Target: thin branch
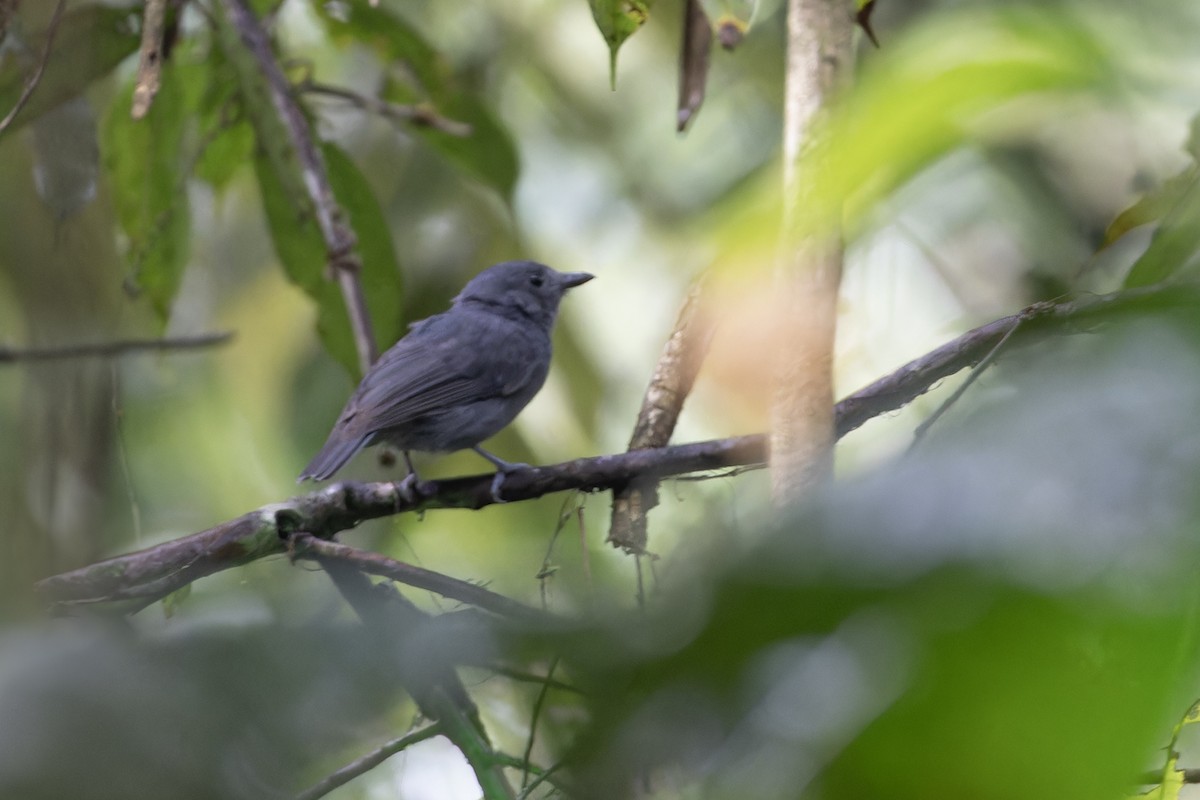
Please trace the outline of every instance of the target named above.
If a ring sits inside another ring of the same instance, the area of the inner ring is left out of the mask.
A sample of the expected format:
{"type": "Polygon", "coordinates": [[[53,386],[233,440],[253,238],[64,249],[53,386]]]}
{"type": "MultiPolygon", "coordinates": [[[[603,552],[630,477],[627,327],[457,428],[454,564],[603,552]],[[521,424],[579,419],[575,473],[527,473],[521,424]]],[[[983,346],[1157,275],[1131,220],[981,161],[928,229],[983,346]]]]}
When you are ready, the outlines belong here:
{"type": "Polygon", "coordinates": [[[0,135],[6,130],[29,100],[41,80],[48,62],[53,46],[54,39],[66,5],[66,0],[59,0],[47,29],[45,45],[41,56],[33,72],[27,81],[15,105],[0,122],[0,135]]]}
{"type": "MultiPolygon", "coordinates": [[[[302,530],[324,539],[367,520],[405,512],[442,508],[482,508],[491,504],[491,474],[420,483],[412,496],[405,496],[394,483],[341,482],[280,503],[268,505],[210,529],[43,579],[36,587],[48,600],[64,604],[97,603],[135,597],[139,606],[202,577],[286,551],[286,536],[302,530]]],[[[980,362],[1018,322],[1022,328],[1013,338],[1012,345],[1035,340],[1036,334],[1086,331],[1115,312],[1133,310],[1143,303],[1160,309],[1169,304],[1191,314],[1200,300],[1200,286],[1174,286],[1140,289],[1055,304],[1036,304],[1027,310],[974,329],[839,402],[836,411],[839,438],[870,419],[903,407],[943,378],[980,362]]],[[[597,491],[624,485],[635,479],[655,478],[765,463],[767,452],[766,436],[760,434],[579,459],[561,464],[515,471],[506,479],[505,492],[509,502],[532,499],[549,493],[574,489],[597,491]]]]}
{"type": "Polygon", "coordinates": [[[323,561],[334,560],[354,567],[362,571],[426,590],[511,618],[545,622],[550,618],[548,614],[477,585],[420,567],[396,560],[381,554],[318,538],[306,533],[296,533],[290,539],[295,557],[323,561]]]}
{"type": "Polygon", "coordinates": [[[929,417],[924,420],[915,428],[912,441],[909,448],[910,453],[921,442],[928,431],[953,405],[957,403],[970,387],[982,374],[995,359],[1009,340],[1017,330],[1024,316],[1020,314],[1018,319],[1014,325],[1007,330],[999,340],[979,362],[974,365],[967,378],[938,407],[929,417]]]}
{"type": "Polygon", "coordinates": [[[502,752],[496,752],[495,757],[497,762],[506,766],[517,769],[525,769],[537,776],[536,780],[531,782],[529,786],[522,789],[519,798],[529,797],[529,792],[542,783],[547,782],[560,790],[566,790],[567,786],[552,776],[561,768],[563,764],[556,764],[548,768],[544,768],[528,763],[522,759],[502,752]]]}
{"type": "Polygon", "coordinates": [[[564,762],[559,762],[545,769],[541,769],[530,765],[530,770],[534,772],[538,776],[528,786],[524,787],[518,796],[518,800],[524,800],[531,796],[532,792],[536,789],[543,783],[549,783],[557,789],[565,793],[568,787],[554,778],[554,774],[564,766],[564,762]]]}
{"type": "Polygon", "coordinates": [[[532,764],[532,754],[536,739],[537,727],[545,701],[550,689],[550,682],[559,662],[557,655],[552,661],[548,670],[546,682],[542,684],[534,703],[531,713],[531,719],[526,746],[523,754],[522,777],[522,790],[526,787],[529,782],[530,769],[532,764]]]}
{"type": "Polygon", "coordinates": [[[131,107],[131,117],[136,120],[144,118],[160,88],[166,13],[166,0],[146,0],[143,13],[142,36],[139,51],[139,58],[131,107]]]}
{"type": "Polygon", "coordinates": [[[467,123],[442,117],[431,107],[425,104],[403,105],[393,103],[374,97],[363,95],[344,88],[321,83],[308,79],[296,86],[300,92],[322,95],[342,100],[368,113],[372,113],[393,121],[431,128],[455,137],[469,137],[472,133],[472,127],[467,123]]]}
{"type": "Polygon", "coordinates": [[[227,331],[187,336],[153,339],[137,339],[47,347],[14,348],[0,347],[0,364],[28,361],[39,361],[99,357],[111,357],[146,351],[168,351],[201,349],[225,344],[232,340],[234,333],[227,331]]]}
{"type": "Polygon", "coordinates": [[[529,683],[534,683],[561,691],[582,695],[584,691],[578,687],[550,677],[550,675],[540,675],[513,668],[504,664],[487,664],[487,670],[492,673],[503,676],[515,681],[529,683]]]}
{"type": "Polygon", "coordinates": [[[361,263],[355,251],[355,237],[343,222],[345,215],[337,203],[322,156],[314,140],[306,118],[292,93],[291,86],[274,56],[268,36],[245,0],[219,0],[222,10],[239,37],[241,44],[254,59],[265,80],[270,102],[286,130],[289,146],[300,166],[304,191],[312,205],[315,221],[323,239],[330,268],[340,287],[349,318],[361,370],[365,373],[378,354],[361,280],[361,263]]]}
{"type": "Polygon", "coordinates": [[[435,723],[386,743],[373,751],[335,771],[308,789],[296,795],[295,800],[317,800],[343,785],[376,767],[392,756],[416,744],[441,734],[440,726],[435,723]]]}

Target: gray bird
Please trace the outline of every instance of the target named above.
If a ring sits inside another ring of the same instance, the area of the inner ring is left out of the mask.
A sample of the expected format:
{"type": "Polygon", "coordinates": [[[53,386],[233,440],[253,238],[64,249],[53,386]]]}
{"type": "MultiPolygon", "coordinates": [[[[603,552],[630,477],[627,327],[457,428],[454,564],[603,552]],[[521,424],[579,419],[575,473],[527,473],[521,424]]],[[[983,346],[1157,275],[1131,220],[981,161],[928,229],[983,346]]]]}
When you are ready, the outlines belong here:
{"type": "Polygon", "coordinates": [[[492,485],[492,496],[500,502],[499,489],[507,472],[527,465],[510,463],[482,449],[479,444],[506,427],[540,390],[547,376],[552,352],[550,336],[561,300],[566,291],[595,277],[585,272],[561,273],[533,261],[511,261],[491,266],[472,279],[444,312],[413,324],[408,332],[370,368],[341,413],[324,446],[301,473],[299,480],[329,478],[361,449],[384,441],[402,450],[409,473],[405,481],[410,487],[417,477],[408,451],[447,452],[471,448],[495,465],[498,471],[492,485]]]}

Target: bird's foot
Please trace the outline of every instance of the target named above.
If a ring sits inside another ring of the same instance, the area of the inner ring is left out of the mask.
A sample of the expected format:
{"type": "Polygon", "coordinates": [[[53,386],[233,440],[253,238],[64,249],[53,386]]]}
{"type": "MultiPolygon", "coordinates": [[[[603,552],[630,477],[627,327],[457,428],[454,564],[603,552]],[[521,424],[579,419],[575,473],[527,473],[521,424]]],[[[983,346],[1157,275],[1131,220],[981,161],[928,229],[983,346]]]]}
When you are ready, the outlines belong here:
{"type": "Polygon", "coordinates": [[[415,471],[411,471],[408,475],[399,482],[393,481],[392,485],[396,493],[397,505],[399,505],[400,501],[410,505],[415,505],[418,501],[420,497],[419,479],[415,471]]]}
{"type": "Polygon", "coordinates": [[[508,503],[500,496],[500,490],[506,478],[509,473],[525,469],[532,469],[531,465],[518,462],[503,462],[503,465],[498,464],[498,470],[495,475],[491,484],[490,491],[491,498],[495,503],[502,504],[508,503]]]}

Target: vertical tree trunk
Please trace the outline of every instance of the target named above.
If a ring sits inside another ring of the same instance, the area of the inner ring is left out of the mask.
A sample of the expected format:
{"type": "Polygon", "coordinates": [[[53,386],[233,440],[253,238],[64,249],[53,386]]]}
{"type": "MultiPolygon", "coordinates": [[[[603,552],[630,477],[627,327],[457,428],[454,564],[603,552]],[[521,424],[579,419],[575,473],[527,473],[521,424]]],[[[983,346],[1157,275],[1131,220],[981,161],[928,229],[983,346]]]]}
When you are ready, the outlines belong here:
{"type": "Polygon", "coordinates": [[[776,275],[777,358],[772,412],[771,461],[773,492],[777,507],[788,505],[828,479],[833,467],[834,420],[833,357],[842,256],[839,224],[840,212],[836,199],[819,193],[813,183],[812,166],[825,149],[816,125],[851,74],[854,15],[853,0],[789,0],[784,133],[784,213],[781,255],[776,275]]]}

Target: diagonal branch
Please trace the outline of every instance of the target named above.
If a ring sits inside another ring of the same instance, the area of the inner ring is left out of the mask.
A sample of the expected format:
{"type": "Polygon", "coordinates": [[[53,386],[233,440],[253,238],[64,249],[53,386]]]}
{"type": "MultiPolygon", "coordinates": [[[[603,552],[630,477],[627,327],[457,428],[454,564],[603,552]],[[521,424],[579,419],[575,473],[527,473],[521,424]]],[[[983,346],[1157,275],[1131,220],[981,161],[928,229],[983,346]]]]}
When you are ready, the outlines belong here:
{"type": "Polygon", "coordinates": [[[47,29],[44,49],[37,63],[33,72],[28,79],[15,105],[0,121],[0,135],[6,130],[28,102],[41,80],[52,52],[55,36],[66,6],[66,0],[59,0],[47,29]]]}
{"type": "Polygon", "coordinates": [[[371,752],[340,768],[306,790],[296,795],[295,800],[318,800],[338,788],[379,765],[392,756],[414,745],[440,734],[440,727],[436,722],[425,727],[388,742],[371,752]]]}
{"type": "MultiPolygon", "coordinates": [[[[342,482],[280,503],[268,505],[210,529],[43,579],[36,587],[48,601],[70,604],[136,600],[138,607],[202,577],[287,551],[286,536],[302,531],[324,539],[367,520],[404,512],[443,508],[481,508],[491,504],[491,474],[421,483],[412,496],[405,496],[395,484],[342,482]]],[[[942,379],[982,361],[1015,327],[1009,346],[1036,341],[1039,334],[1087,331],[1117,312],[1136,310],[1141,306],[1176,307],[1190,314],[1200,302],[1200,285],[1140,289],[1055,304],[1041,303],[974,329],[842,400],[836,407],[837,436],[842,436],[875,417],[901,408],[942,379]]],[[[512,472],[504,484],[509,503],[572,489],[599,491],[625,485],[636,479],[658,478],[765,462],[766,437],[762,434],[587,458],[512,472]]]]}
{"type": "Polygon", "coordinates": [[[448,598],[467,603],[503,616],[533,621],[546,621],[551,619],[550,615],[475,584],[390,558],[381,554],[318,538],[306,533],[291,536],[292,553],[297,557],[327,562],[335,561],[355,567],[361,571],[434,592],[448,598]]]}
{"type": "MultiPolygon", "coordinates": [[[[236,33],[239,44],[253,59],[265,83],[266,98],[283,126],[286,143],[272,142],[275,148],[287,151],[298,163],[301,176],[301,189],[307,197],[314,219],[322,237],[330,267],[339,284],[350,322],[361,369],[364,374],[378,355],[360,275],[361,263],[355,249],[356,243],[354,235],[344,222],[345,216],[334,195],[325,164],[304,113],[294,97],[291,87],[272,51],[267,34],[245,0],[219,0],[218,6],[236,33]]],[[[258,98],[247,98],[247,102],[259,102],[258,98]]]]}
{"type": "MultiPolygon", "coordinates": [[[[713,334],[711,317],[700,309],[706,280],[701,276],[689,289],[670,336],[665,344],[645,393],[629,444],[628,450],[664,447],[670,440],[684,403],[694,384],[713,334]]],[[[645,554],[648,536],[647,527],[647,514],[658,502],[657,484],[653,481],[638,481],[627,486],[614,489],[610,527],[607,542],[630,553],[645,554]]]]}

